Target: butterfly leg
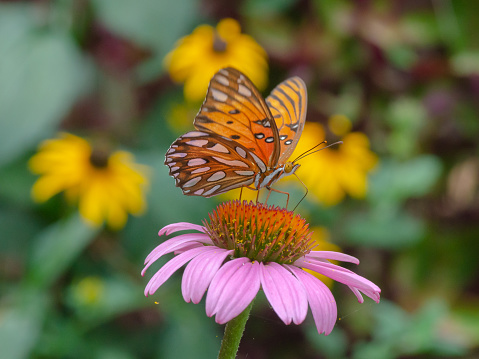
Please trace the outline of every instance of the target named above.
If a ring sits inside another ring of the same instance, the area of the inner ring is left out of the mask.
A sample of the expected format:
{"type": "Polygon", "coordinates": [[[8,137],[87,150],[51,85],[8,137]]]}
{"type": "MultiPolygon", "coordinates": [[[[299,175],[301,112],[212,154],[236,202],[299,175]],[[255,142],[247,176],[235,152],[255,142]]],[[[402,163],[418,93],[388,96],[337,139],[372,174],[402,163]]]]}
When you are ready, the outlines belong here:
{"type": "Polygon", "coordinates": [[[267,204],[269,198],[272,191],[273,190],[269,187],[266,187],[268,190],[269,191],[264,203],[267,204]]]}
{"type": "Polygon", "coordinates": [[[309,191],[307,187],[299,177],[296,173],[293,173],[297,178],[301,184],[305,187],[306,191],[304,195],[298,203],[294,208],[293,211],[295,210],[304,199],[307,195],[309,191]]]}
{"type": "Polygon", "coordinates": [[[287,209],[289,202],[289,193],[287,192],[281,191],[268,186],[265,187],[269,190],[269,192],[265,202],[266,204],[272,191],[279,193],[286,194],[287,196],[286,208],[285,206],[286,210],[287,209]]]}
{"type": "Polygon", "coordinates": [[[240,203],[242,199],[243,188],[247,188],[254,191],[257,191],[256,203],[258,202],[259,194],[259,190],[253,187],[249,186],[243,186],[242,188],[241,186],[239,199],[240,203]]]}
{"type": "Polygon", "coordinates": [[[259,190],[257,190],[256,203],[257,204],[259,200],[259,190]]]}

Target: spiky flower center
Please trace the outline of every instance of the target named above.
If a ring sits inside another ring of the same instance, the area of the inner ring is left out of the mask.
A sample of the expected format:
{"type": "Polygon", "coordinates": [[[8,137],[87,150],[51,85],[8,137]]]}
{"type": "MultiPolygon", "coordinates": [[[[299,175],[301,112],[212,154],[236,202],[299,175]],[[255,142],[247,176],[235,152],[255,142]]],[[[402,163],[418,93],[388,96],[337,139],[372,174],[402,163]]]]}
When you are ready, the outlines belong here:
{"type": "Polygon", "coordinates": [[[304,219],[290,211],[279,207],[269,206],[259,203],[255,204],[251,202],[230,201],[219,205],[209,216],[209,221],[205,220],[204,225],[208,234],[216,246],[228,249],[234,249],[234,257],[246,257],[261,262],[276,262],[282,264],[290,264],[309,252],[315,244],[311,238],[312,232],[308,230],[309,226],[304,219]]]}

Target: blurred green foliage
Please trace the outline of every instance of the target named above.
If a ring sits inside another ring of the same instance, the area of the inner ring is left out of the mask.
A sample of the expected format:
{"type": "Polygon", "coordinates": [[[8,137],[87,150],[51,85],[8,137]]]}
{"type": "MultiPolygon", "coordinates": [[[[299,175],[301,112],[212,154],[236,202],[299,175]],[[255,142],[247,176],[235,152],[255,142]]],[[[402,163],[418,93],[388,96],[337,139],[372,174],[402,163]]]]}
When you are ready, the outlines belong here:
{"type": "MultiPolygon", "coordinates": [[[[382,287],[382,302],[360,304],[340,284],[333,288],[341,317],[330,337],[318,336],[311,319],[299,326],[284,326],[263,300],[257,301],[240,348],[240,358],[391,358],[476,357],[479,352],[479,283],[477,254],[479,250],[479,41],[478,2],[461,0],[402,1],[290,0],[229,2],[184,0],[53,0],[49,1],[0,1],[0,338],[1,358],[34,358],[212,358],[218,351],[222,328],[204,314],[204,306],[184,303],[180,291],[180,275],[173,276],[152,299],[142,296],[147,279],[139,276],[145,256],[160,242],[156,234],[164,224],[183,221],[200,223],[219,200],[183,196],[163,164],[164,153],[179,134],[167,124],[172,105],[183,103],[181,87],[171,82],[162,65],[164,57],[179,39],[204,22],[215,25],[223,17],[234,17],[266,50],[270,59],[270,88],[292,74],[302,76],[308,84],[308,121],[324,122],[334,113],[346,114],[353,122],[355,130],[366,133],[381,161],[370,177],[368,194],[364,201],[349,199],[330,209],[307,199],[297,208],[312,224],[329,228],[334,242],[361,260],[360,273],[382,287]],[[27,171],[27,162],[41,140],[53,137],[60,130],[87,136],[103,136],[136,155],[137,161],[153,168],[147,211],[141,218],[130,218],[126,227],[120,232],[88,228],[59,195],[41,206],[29,199],[35,177],[27,171]]],[[[302,198],[301,186],[291,185],[291,198],[302,198]]]]}

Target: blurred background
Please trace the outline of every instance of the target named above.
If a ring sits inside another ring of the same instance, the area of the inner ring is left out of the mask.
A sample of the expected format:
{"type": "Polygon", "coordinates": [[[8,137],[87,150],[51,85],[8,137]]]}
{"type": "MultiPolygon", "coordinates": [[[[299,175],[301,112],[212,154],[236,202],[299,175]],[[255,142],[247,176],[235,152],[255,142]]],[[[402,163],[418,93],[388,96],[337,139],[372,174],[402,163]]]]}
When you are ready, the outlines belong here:
{"type": "MultiPolygon", "coordinates": [[[[362,305],[344,285],[329,282],[338,304],[339,321],[329,337],[318,335],[310,314],[302,325],[284,326],[261,294],[256,301],[240,347],[239,358],[479,358],[479,289],[478,264],[479,242],[479,21],[479,2],[460,0],[345,1],[321,0],[249,0],[226,2],[211,0],[46,0],[42,1],[0,1],[0,345],[2,358],[213,358],[218,354],[223,328],[205,315],[204,304],[184,303],[180,288],[181,273],[177,273],[150,298],[143,297],[143,289],[155,268],[140,276],[145,256],[164,240],[156,235],[163,225],[175,222],[200,223],[220,201],[239,197],[237,191],[209,199],[183,196],[163,163],[168,146],[181,134],[193,128],[193,119],[203,100],[209,78],[219,68],[232,64],[247,74],[265,96],[278,83],[293,75],[301,76],[308,87],[308,124],[297,149],[307,149],[322,141],[343,139],[344,143],[306,158],[297,172],[310,191],[296,210],[310,222],[319,245],[359,257],[361,265],[348,267],[379,285],[382,290],[380,305],[367,298],[362,305]]],[[[290,203],[297,204],[306,190],[294,179],[281,181],[276,187],[291,194],[290,203]]],[[[284,206],[285,197],[277,196],[270,202],[284,206]]]]}

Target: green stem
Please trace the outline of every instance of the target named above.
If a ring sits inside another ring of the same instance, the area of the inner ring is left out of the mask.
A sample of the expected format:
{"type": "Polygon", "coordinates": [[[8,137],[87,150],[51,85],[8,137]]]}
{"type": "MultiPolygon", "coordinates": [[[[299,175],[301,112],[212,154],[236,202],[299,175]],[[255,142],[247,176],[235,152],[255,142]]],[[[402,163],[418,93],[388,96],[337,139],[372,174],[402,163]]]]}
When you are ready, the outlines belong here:
{"type": "Polygon", "coordinates": [[[253,305],[254,299],[248,306],[241,314],[229,321],[226,325],[224,335],[221,346],[220,351],[218,355],[218,359],[234,359],[236,356],[239,347],[240,341],[244,331],[246,323],[253,305]]]}

